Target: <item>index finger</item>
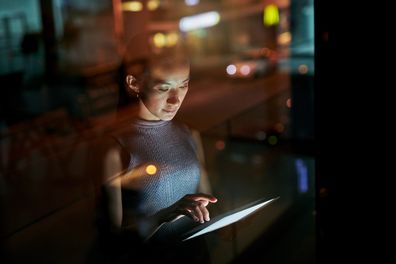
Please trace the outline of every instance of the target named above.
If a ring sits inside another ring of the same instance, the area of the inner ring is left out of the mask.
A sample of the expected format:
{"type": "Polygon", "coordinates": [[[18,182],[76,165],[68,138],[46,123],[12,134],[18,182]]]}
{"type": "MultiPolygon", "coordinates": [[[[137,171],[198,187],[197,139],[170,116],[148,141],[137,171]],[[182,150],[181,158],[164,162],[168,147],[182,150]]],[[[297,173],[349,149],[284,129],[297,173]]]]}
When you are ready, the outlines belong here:
{"type": "Polygon", "coordinates": [[[212,203],[213,203],[217,202],[217,198],[212,195],[208,194],[198,193],[197,194],[193,194],[189,195],[189,198],[194,200],[197,201],[203,200],[208,201],[212,203]]]}

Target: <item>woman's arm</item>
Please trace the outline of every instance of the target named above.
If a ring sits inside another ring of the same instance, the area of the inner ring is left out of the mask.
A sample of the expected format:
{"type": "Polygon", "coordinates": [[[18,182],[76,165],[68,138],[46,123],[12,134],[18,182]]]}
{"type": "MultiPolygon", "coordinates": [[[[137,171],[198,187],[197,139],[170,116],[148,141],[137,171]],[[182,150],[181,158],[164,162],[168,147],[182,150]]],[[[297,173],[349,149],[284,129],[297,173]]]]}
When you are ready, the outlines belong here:
{"type": "Polygon", "coordinates": [[[203,146],[201,138],[199,131],[195,130],[191,130],[192,136],[193,139],[196,147],[197,156],[199,161],[200,169],[201,172],[200,179],[199,187],[198,188],[199,192],[204,193],[211,194],[212,192],[211,184],[210,183],[206,168],[205,158],[203,146]]]}
{"type": "Polygon", "coordinates": [[[123,165],[121,155],[121,151],[119,147],[115,146],[108,150],[105,156],[104,165],[104,181],[103,188],[106,193],[106,205],[109,219],[112,230],[118,232],[122,225],[122,202],[121,181],[121,177],[123,169],[123,165]]]}

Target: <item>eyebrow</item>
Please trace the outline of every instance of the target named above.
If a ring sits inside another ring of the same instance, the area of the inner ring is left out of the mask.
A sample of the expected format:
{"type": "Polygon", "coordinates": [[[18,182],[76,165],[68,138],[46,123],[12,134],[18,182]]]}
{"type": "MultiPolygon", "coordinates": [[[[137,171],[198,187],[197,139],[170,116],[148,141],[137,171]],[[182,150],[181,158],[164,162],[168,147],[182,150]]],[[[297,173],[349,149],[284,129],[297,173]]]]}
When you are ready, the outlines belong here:
{"type": "MultiPolygon", "coordinates": [[[[154,82],[157,83],[162,83],[170,85],[172,84],[166,81],[167,80],[158,79],[154,79],[154,82]]],[[[190,78],[188,78],[184,80],[181,82],[183,83],[190,80],[190,78]]]]}

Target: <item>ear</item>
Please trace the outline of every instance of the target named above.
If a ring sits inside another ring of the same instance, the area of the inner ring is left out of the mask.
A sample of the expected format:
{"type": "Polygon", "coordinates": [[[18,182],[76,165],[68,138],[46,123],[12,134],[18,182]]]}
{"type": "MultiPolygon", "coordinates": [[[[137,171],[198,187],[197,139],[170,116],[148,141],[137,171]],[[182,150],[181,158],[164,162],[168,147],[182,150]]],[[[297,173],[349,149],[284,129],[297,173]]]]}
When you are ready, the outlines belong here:
{"type": "Polygon", "coordinates": [[[131,89],[136,93],[139,93],[139,89],[136,78],[135,77],[131,75],[127,75],[126,78],[126,82],[127,86],[131,89]]]}

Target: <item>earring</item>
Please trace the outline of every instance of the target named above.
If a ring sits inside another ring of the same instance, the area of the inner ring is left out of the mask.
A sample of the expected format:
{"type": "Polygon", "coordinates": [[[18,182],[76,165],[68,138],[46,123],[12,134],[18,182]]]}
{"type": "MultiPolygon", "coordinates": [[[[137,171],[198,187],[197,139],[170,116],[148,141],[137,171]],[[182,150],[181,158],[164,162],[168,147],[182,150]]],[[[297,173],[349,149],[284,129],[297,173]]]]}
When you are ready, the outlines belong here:
{"type": "Polygon", "coordinates": [[[126,78],[126,82],[128,86],[135,94],[137,99],[139,98],[139,90],[137,86],[136,85],[136,79],[135,77],[131,75],[127,75],[126,78]]]}
{"type": "Polygon", "coordinates": [[[126,80],[126,81],[128,85],[128,86],[132,86],[133,84],[136,80],[136,79],[135,77],[131,75],[127,75],[126,80]]]}

